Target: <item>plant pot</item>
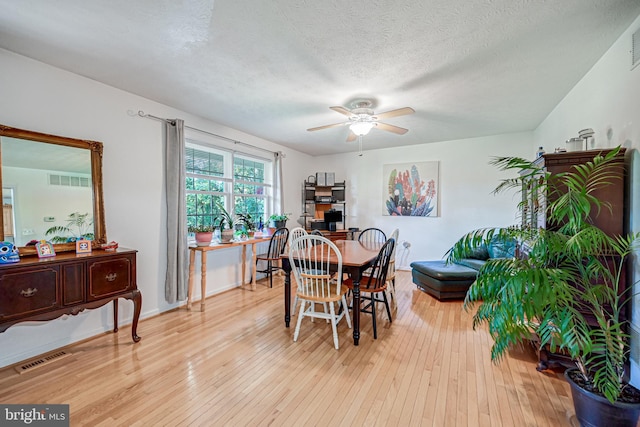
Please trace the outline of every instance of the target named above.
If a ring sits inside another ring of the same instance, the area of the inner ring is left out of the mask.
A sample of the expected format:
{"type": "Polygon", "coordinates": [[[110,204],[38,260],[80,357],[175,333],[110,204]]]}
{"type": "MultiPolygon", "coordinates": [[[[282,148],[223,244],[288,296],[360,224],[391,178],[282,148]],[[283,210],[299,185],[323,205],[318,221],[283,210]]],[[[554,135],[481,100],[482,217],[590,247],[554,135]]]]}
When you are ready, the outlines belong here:
{"type": "Polygon", "coordinates": [[[226,229],[221,232],[220,241],[223,243],[227,243],[232,241],[234,237],[234,230],[230,229],[226,229]]]}
{"type": "Polygon", "coordinates": [[[271,224],[273,228],[277,229],[286,227],[286,220],[282,221],[271,221],[271,224]]]}
{"type": "MultiPolygon", "coordinates": [[[[636,427],[640,414],[640,401],[636,403],[629,403],[617,401],[613,404],[604,397],[584,389],[573,380],[572,374],[579,371],[574,368],[565,370],[564,375],[571,387],[572,396],[576,415],[581,427],[616,426],[623,427],[627,426],[632,427],[636,427]]],[[[626,387],[633,387],[629,385],[626,387]]]]}
{"type": "Polygon", "coordinates": [[[197,232],[195,233],[196,245],[199,246],[209,246],[211,242],[213,234],[212,232],[197,232]]]}

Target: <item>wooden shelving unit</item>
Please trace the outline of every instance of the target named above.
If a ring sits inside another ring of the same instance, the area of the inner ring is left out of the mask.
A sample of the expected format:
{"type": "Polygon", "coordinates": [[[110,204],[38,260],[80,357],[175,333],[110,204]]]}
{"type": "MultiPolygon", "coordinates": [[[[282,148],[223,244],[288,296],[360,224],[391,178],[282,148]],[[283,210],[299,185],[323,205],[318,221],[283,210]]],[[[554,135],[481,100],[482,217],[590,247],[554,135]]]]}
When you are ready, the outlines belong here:
{"type": "MultiPolygon", "coordinates": [[[[342,221],[335,224],[337,231],[346,229],[346,181],[336,182],[332,185],[317,185],[316,183],[305,181],[303,184],[303,212],[306,213],[304,224],[304,229],[311,230],[314,228],[313,223],[323,222],[325,212],[333,209],[342,212],[342,221]]],[[[321,230],[327,230],[329,225],[321,226],[321,230]]]]}

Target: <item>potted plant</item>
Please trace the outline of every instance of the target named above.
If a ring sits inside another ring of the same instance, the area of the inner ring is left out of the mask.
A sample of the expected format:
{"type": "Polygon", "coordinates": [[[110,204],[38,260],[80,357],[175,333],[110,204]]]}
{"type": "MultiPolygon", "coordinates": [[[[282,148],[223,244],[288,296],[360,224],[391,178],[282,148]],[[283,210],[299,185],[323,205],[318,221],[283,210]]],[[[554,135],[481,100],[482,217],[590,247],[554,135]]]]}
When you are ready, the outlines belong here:
{"type": "Polygon", "coordinates": [[[46,230],[45,235],[48,236],[52,234],[56,234],[51,239],[51,243],[59,243],[74,242],[81,239],[93,240],[94,236],[93,229],[93,221],[89,214],[89,213],[80,214],[79,212],[74,212],[68,215],[66,226],[53,226],[46,230]]]}
{"type": "Polygon", "coordinates": [[[209,225],[200,224],[198,225],[192,225],[188,226],[188,233],[195,233],[196,245],[199,246],[209,246],[212,240],[213,233],[215,229],[213,226],[209,225]]]}
{"type": "Polygon", "coordinates": [[[221,233],[220,239],[222,243],[228,243],[232,241],[234,237],[234,229],[233,229],[235,222],[234,217],[226,210],[222,204],[218,203],[217,208],[220,212],[214,221],[216,228],[220,229],[221,233]]]}
{"type": "Polygon", "coordinates": [[[250,214],[237,214],[236,224],[241,226],[243,230],[239,230],[241,235],[245,235],[250,238],[254,237],[255,229],[256,231],[256,225],[252,218],[250,214]]]}
{"type": "Polygon", "coordinates": [[[269,217],[269,221],[270,227],[278,229],[279,228],[281,228],[286,227],[286,223],[289,218],[288,214],[274,214],[269,217]]]}
{"type": "Polygon", "coordinates": [[[467,311],[477,306],[473,319],[473,327],[486,323],[494,342],[491,352],[492,361],[499,361],[512,345],[529,341],[533,331],[539,340],[539,346],[555,352],[562,352],[575,362],[575,369],[567,369],[565,376],[571,385],[576,415],[582,425],[636,425],[640,411],[640,392],[625,381],[625,365],[630,351],[629,338],[629,321],[623,309],[630,296],[623,288],[625,261],[635,248],[639,235],[611,236],[589,222],[589,216],[609,207],[593,195],[595,191],[613,183],[611,163],[620,151],[615,149],[567,172],[552,176],[526,160],[515,158],[499,158],[492,163],[502,170],[514,169],[521,171],[520,178],[503,180],[496,191],[512,188],[522,189],[523,180],[537,187],[538,194],[548,194],[547,217],[548,229],[516,226],[507,229],[474,231],[463,237],[449,250],[448,259],[454,261],[463,258],[469,249],[496,239],[515,239],[526,254],[511,258],[491,259],[480,269],[476,280],[467,293],[464,306],[467,311]]]}

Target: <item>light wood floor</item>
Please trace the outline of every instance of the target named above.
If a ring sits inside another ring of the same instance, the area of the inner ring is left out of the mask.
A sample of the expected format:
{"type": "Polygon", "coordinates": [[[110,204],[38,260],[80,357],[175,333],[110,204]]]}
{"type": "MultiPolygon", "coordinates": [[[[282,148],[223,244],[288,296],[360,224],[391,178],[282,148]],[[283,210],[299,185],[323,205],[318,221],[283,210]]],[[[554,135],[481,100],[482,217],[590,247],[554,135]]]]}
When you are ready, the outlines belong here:
{"type": "Polygon", "coordinates": [[[133,345],[127,326],[115,334],[110,333],[66,348],[73,355],[21,375],[8,367],[0,371],[0,403],[70,403],[71,426],[162,425],[242,426],[246,425],[305,426],[569,426],[573,410],[569,389],[560,372],[539,373],[535,369],[535,356],[530,349],[521,349],[496,366],[491,363],[489,353],[491,339],[485,330],[472,331],[470,314],[463,312],[460,302],[441,303],[416,289],[408,272],[399,272],[397,279],[398,310],[391,326],[379,315],[378,339],[373,341],[370,315],[363,315],[361,344],[356,348],[345,322],[339,325],[340,350],[333,348],[330,325],[318,320],[313,324],[305,318],[298,343],[292,341],[294,321],[291,328],[284,328],[283,287],[279,278],[271,290],[260,281],[255,292],[238,288],[208,299],[206,312],[178,310],[142,321],[137,329],[143,341],[133,345]]]}

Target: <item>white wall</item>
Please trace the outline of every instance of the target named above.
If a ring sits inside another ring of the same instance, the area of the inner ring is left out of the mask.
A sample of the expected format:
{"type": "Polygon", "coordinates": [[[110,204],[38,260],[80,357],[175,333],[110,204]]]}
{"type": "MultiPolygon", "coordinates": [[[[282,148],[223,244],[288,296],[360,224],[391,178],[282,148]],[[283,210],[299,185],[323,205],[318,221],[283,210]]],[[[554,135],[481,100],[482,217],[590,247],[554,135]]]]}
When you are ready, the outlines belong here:
{"type": "MultiPolygon", "coordinates": [[[[593,148],[613,147],[621,145],[630,150],[630,163],[631,167],[629,181],[630,232],[640,232],[640,161],[638,153],[640,146],[640,65],[631,71],[631,35],[640,28],[640,16],[598,62],[556,107],[534,132],[534,142],[531,149],[540,145],[548,149],[564,145],[565,140],[578,135],[578,131],[585,128],[593,128],[595,132],[595,143],[593,148]]],[[[632,364],[632,381],[637,387],[640,382],[640,334],[640,298],[636,295],[633,303],[632,364]]],[[[640,280],[640,266],[637,255],[633,261],[633,282],[640,280]]],[[[640,289],[636,283],[636,294],[640,289]]]]}
{"type": "MultiPolygon", "coordinates": [[[[309,156],[216,124],[183,112],[4,50],[0,50],[0,123],[9,126],[76,138],[101,141],[104,145],[103,174],[107,239],[118,241],[122,247],[138,249],[138,285],[143,295],[142,318],[176,307],[166,303],[164,299],[165,255],[165,213],[163,161],[163,124],[157,121],[129,116],[127,110],[140,111],[162,117],[183,118],[186,125],[201,129],[271,150],[284,152],[285,208],[287,212],[299,212],[300,183],[308,174],[309,156]]],[[[0,334],[0,366],[5,366],[111,329],[112,308],[110,304],[100,309],[84,311],[76,316],[64,316],[53,321],[21,323],[0,334]]],[[[209,277],[220,280],[209,280],[208,292],[218,292],[226,286],[239,283],[239,250],[231,249],[208,256],[209,277]]],[[[130,323],[133,307],[127,302],[120,302],[121,324],[130,323]]],[[[144,322],[138,330],[144,341],[144,322]]]]}
{"type": "MultiPolygon", "coordinates": [[[[496,195],[492,194],[500,179],[514,177],[498,170],[489,164],[493,157],[506,156],[516,156],[533,159],[535,154],[531,132],[510,134],[367,151],[360,157],[355,153],[319,157],[314,170],[335,172],[337,181],[347,180],[347,227],[377,227],[389,234],[395,228],[399,228],[399,246],[396,252],[399,267],[405,267],[415,260],[440,259],[453,244],[465,233],[477,228],[514,225],[517,221],[517,197],[510,193],[496,195]],[[438,161],[440,174],[440,217],[399,217],[383,216],[383,189],[387,184],[382,171],[383,164],[389,164],[426,161],[438,161]],[[406,254],[402,242],[409,242],[411,246],[406,254]]],[[[366,149],[366,136],[363,144],[366,149]]]]}

